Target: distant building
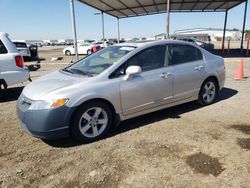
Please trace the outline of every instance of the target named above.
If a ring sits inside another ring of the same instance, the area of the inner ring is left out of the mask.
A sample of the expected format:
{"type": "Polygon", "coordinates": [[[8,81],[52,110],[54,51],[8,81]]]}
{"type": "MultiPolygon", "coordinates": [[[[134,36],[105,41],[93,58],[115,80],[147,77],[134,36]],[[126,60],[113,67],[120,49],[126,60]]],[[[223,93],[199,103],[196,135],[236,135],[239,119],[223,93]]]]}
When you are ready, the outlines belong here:
{"type": "Polygon", "coordinates": [[[155,36],[155,40],[164,40],[166,38],[166,34],[164,33],[160,33],[162,34],[159,34],[155,36]]]}
{"type": "MultiPolygon", "coordinates": [[[[222,41],[223,35],[223,29],[209,28],[194,28],[196,29],[192,29],[178,30],[174,32],[174,36],[192,37],[197,38],[204,41],[214,41],[214,42],[218,41],[222,41]]],[[[226,40],[231,40],[236,41],[241,39],[241,36],[242,32],[237,29],[228,29],[227,31],[226,29],[225,36],[226,40]]]]}

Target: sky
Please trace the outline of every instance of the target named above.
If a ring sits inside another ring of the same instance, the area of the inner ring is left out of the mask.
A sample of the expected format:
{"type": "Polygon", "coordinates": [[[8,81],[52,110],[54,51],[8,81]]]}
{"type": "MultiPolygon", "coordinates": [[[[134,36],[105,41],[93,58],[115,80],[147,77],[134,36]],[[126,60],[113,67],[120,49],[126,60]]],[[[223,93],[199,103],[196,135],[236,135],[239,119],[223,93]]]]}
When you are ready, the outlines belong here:
{"type": "MultiPolygon", "coordinates": [[[[12,39],[27,40],[63,39],[73,38],[70,13],[70,5],[69,0],[0,0],[0,32],[4,32],[9,33],[12,39]]],[[[159,14],[157,15],[145,16],[121,19],[120,24],[121,38],[146,37],[151,37],[161,33],[165,33],[166,29],[166,14],[159,14]]],[[[170,33],[172,33],[176,30],[194,28],[223,28],[224,22],[224,17],[225,13],[171,13],[170,24],[170,33]]],[[[93,15],[99,11],[77,1],[75,1],[76,21],[78,39],[100,39],[102,35],[101,24],[101,15],[93,15]]],[[[242,29],[244,10],[244,3],[228,12],[228,23],[227,28],[230,29],[235,28],[242,29]]],[[[104,18],[105,22],[105,38],[115,38],[117,35],[117,23],[116,18],[105,14],[104,18]]],[[[246,25],[246,29],[250,29],[250,4],[249,2],[246,25]]]]}

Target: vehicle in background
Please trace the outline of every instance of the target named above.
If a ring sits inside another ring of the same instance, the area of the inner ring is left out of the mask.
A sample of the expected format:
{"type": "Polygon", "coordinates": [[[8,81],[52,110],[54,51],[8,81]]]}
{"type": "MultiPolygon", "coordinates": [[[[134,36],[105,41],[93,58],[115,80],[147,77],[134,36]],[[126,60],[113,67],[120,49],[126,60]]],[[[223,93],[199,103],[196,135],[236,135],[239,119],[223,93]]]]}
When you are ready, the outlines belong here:
{"type": "Polygon", "coordinates": [[[87,39],[82,41],[84,42],[82,43],[95,43],[97,41],[92,39],[87,39]]]}
{"type": "Polygon", "coordinates": [[[107,47],[111,45],[110,42],[106,41],[102,42],[104,41],[99,41],[101,42],[92,43],[95,45],[97,45],[101,47],[102,48],[103,48],[107,47]]]}
{"type": "Polygon", "coordinates": [[[23,58],[18,50],[11,40],[9,39],[8,34],[4,33],[0,33],[0,98],[3,97],[3,91],[9,86],[24,82],[28,80],[29,78],[29,72],[28,70],[24,68],[23,59],[23,58]]]}
{"type": "Polygon", "coordinates": [[[36,44],[32,44],[28,45],[30,52],[31,56],[30,54],[31,60],[35,60],[39,58],[38,53],[38,45],[36,44]]]}
{"type": "Polygon", "coordinates": [[[39,42],[38,43],[34,43],[39,47],[43,47],[43,43],[39,42]]]}
{"type": "Polygon", "coordinates": [[[13,42],[15,45],[17,49],[23,57],[25,61],[26,60],[30,60],[31,58],[31,53],[29,48],[25,41],[13,41],[13,42]]]}
{"type": "Polygon", "coordinates": [[[177,39],[180,40],[188,42],[193,43],[207,50],[211,50],[214,49],[214,44],[213,44],[209,42],[209,43],[201,41],[197,39],[193,38],[181,38],[177,39]]]}
{"type": "Polygon", "coordinates": [[[43,40],[43,44],[46,46],[56,46],[58,42],[58,40],[43,40]]]}
{"type": "Polygon", "coordinates": [[[92,53],[94,53],[102,49],[101,46],[97,45],[94,45],[94,47],[93,45],[91,49],[92,53]]]}
{"type": "Polygon", "coordinates": [[[21,126],[25,131],[39,138],[46,139],[56,139],[72,135],[77,139],[83,142],[92,142],[104,137],[112,127],[121,121],[173,106],[192,101],[198,101],[201,106],[209,105],[214,102],[219,91],[224,87],[225,77],[225,67],[223,58],[212,54],[199,46],[186,42],[174,40],[164,40],[145,43],[125,43],[111,46],[92,54],[81,60],[65,68],[40,78],[29,84],[25,87],[17,102],[17,111],[21,126]]]}
{"type": "Polygon", "coordinates": [[[65,44],[66,45],[68,46],[73,45],[73,41],[67,41],[66,39],[65,44]]]}
{"type": "MultiPolygon", "coordinates": [[[[110,44],[111,45],[117,44],[118,42],[118,40],[114,38],[115,39],[108,39],[108,41],[110,44]]],[[[125,41],[126,40],[123,39],[119,40],[119,43],[124,43],[125,41]]]]}
{"type": "MultiPolygon", "coordinates": [[[[92,52],[92,47],[95,45],[88,43],[78,43],[77,46],[78,50],[78,54],[83,55],[88,54],[86,55],[90,55],[92,52]]],[[[63,49],[63,53],[68,56],[73,55],[75,54],[75,50],[74,46],[69,46],[71,47],[67,47],[63,49]]]]}
{"type": "Polygon", "coordinates": [[[60,39],[59,41],[58,39],[57,46],[65,46],[66,44],[66,40],[62,39],[60,39]]]}

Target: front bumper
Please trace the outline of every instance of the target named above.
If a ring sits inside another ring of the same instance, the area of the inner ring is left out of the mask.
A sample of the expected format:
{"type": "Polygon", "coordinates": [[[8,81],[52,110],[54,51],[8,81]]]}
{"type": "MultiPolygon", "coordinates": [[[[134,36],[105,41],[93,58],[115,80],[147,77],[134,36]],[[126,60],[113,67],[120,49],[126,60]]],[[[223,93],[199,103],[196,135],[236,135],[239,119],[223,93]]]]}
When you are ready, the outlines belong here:
{"type": "Polygon", "coordinates": [[[17,114],[20,121],[20,125],[22,129],[31,135],[38,138],[45,139],[55,139],[64,138],[69,136],[69,130],[70,120],[74,110],[74,108],[72,108],[65,106],[60,107],[55,109],[37,110],[30,110],[28,109],[30,105],[24,102],[23,101],[22,96],[18,98],[17,105],[17,114]]]}

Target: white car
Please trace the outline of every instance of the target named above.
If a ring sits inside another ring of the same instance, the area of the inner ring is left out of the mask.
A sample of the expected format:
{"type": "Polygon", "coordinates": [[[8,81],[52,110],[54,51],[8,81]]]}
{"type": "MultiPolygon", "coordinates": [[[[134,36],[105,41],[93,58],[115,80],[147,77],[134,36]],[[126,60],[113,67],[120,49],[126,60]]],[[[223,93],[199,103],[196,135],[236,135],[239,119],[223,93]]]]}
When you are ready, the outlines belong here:
{"type": "MultiPolygon", "coordinates": [[[[85,54],[90,55],[92,52],[92,47],[95,46],[89,43],[79,43],[81,44],[77,44],[78,52],[78,54],[85,55],[85,54]]],[[[73,55],[75,54],[75,50],[74,46],[71,46],[63,49],[63,53],[68,56],[73,55]]]]}
{"type": "Polygon", "coordinates": [[[31,53],[29,48],[25,41],[13,41],[13,42],[15,45],[17,49],[23,57],[24,58],[28,60],[30,60],[31,56],[31,53]]]}
{"type": "Polygon", "coordinates": [[[8,38],[8,34],[2,33],[0,33],[0,97],[1,99],[3,93],[3,89],[7,89],[8,86],[24,82],[28,80],[29,78],[29,72],[28,70],[24,68],[23,59],[23,58],[16,48],[12,41],[8,38]]]}

